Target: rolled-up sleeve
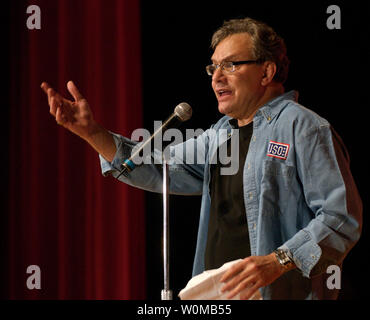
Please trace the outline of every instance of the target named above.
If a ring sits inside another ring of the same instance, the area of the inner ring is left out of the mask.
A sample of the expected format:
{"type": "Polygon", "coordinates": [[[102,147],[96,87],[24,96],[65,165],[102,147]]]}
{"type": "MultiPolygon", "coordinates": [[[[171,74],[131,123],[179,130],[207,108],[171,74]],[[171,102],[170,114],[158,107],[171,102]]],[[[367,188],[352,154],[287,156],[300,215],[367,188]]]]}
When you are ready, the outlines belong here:
{"type": "Polygon", "coordinates": [[[120,135],[110,132],[112,134],[116,148],[116,153],[114,159],[110,162],[106,160],[103,156],[99,154],[101,169],[103,176],[107,176],[111,175],[114,171],[119,171],[122,169],[121,166],[125,159],[129,158],[131,154],[132,149],[137,143],[130,140],[120,135]]]}
{"type": "Polygon", "coordinates": [[[362,225],[362,203],[350,169],[348,153],[340,137],[330,125],[322,125],[311,129],[305,134],[298,135],[296,146],[297,168],[300,179],[302,183],[305,199],[308,206],[314,213],[314,217],[305,228],[299,231],[290,239],[284,243],[283,247],[288,249],[295,263],[306,278],[325,272],[329,265],[340,265],[349,251],[353,247],[360,237],[362,225]]]}
{"type": "MultiPolygon", "coordinates": [[[[204,163],[206,148],[207,133],[204,133],[196,138],[190,139],[182,143],[170,147],[168,163],[169,165],[170,189],[170,193],[174,194],[193,195],[199,195],[202,193],[203,179],[204,163]],[[194,155],[193,161],[187,162],[190,153],[194,155]],[[200,162],[198,158],[202,158],[200,162]]],[[[102,173],[105,176],[110,175],[127,184],[152,192],[162,192],[162,152],[155,149],[149,154],[143,164],[139,165],[126,176],[120,174],[124,161],[130,157],[133,149],[138,143],[120,135],[112,133],[117,151],[111,163],[99,155],[102,173]]]]}

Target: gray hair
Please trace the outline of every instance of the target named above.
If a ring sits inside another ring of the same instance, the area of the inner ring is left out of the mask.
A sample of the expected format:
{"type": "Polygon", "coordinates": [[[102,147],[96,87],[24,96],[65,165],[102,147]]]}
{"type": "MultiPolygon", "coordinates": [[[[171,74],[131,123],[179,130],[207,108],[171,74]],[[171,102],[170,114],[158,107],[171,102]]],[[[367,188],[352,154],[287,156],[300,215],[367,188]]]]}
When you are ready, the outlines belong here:
{"type": "Polygon", "coordinates": [[[213,51],[221,41],[231,35],[241,33],[248,33],[251,37],[253,45],[253,59],[264,61],[272,61],[277,65],[277,70],[273,80],[277,82],[284,83],[287,79],[290,61],[287,56],[287,49],[284,41],[271,27],[264,23],[247,17],[243,19],[234,19],[227,21],[213,34],[211,44],[213,51]]]}

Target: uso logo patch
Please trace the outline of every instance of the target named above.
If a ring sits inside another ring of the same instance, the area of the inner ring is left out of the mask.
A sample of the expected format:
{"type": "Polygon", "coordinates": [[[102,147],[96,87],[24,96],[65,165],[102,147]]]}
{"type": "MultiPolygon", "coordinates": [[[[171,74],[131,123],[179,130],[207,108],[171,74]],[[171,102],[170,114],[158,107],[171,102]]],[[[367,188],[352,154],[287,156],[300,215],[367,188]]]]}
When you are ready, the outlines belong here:
{"type": "Polygon", "coordinates": [[[268,147],[268,149],[267,156],[274,157],[280,159],[286,160],[288,155],[289,148],[290,148],[289,144],[288,144],[277,142],[270,140],[268,147]]]}

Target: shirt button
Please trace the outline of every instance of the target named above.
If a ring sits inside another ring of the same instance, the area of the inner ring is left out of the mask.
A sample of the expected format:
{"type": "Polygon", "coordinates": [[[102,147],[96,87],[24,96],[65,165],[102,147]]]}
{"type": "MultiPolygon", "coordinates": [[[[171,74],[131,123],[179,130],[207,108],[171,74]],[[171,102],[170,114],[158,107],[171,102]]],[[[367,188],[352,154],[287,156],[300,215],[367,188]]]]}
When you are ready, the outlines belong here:
{"type": "Polygon", "coordinates": [[[257,229],[256,228],[256,223],[253,223],[253,230],[257,229]]]}
{"type": "Polygon", "coordinates": [[[247,165],[248,170],[249,169],[250,169],[251,166],[249,162],[247,165]]]}
{"type": "Polygon", "coordinates": [[[252,199],[253,199],[253,193],[251,191],[249,194],[249,198],[252,199]]]}
{"type": "Polygon", "coordinates": [[[311,258],[314,259],[317,257],[313,254],[311,254],[311,258]]]}
{"type": "Polygon", "coordinates": [[[252,138],[252,141],[255,142],[256,141],[256,137],[255,134],[252,138]]]}

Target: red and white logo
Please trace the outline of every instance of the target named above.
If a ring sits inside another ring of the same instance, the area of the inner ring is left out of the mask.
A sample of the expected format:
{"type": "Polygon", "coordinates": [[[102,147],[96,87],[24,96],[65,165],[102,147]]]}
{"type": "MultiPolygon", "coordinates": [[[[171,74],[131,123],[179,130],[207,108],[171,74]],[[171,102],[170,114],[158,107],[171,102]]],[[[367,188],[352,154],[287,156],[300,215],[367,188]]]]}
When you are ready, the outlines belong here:
{"type": "Polygon", "coordinates": [[[286,160],[287,158],[290,146],[289,144],[288,144],[277,142],[270,140],[268,147],[268,149],[267,156],[274,157],[280,159],[286,160]]]}

